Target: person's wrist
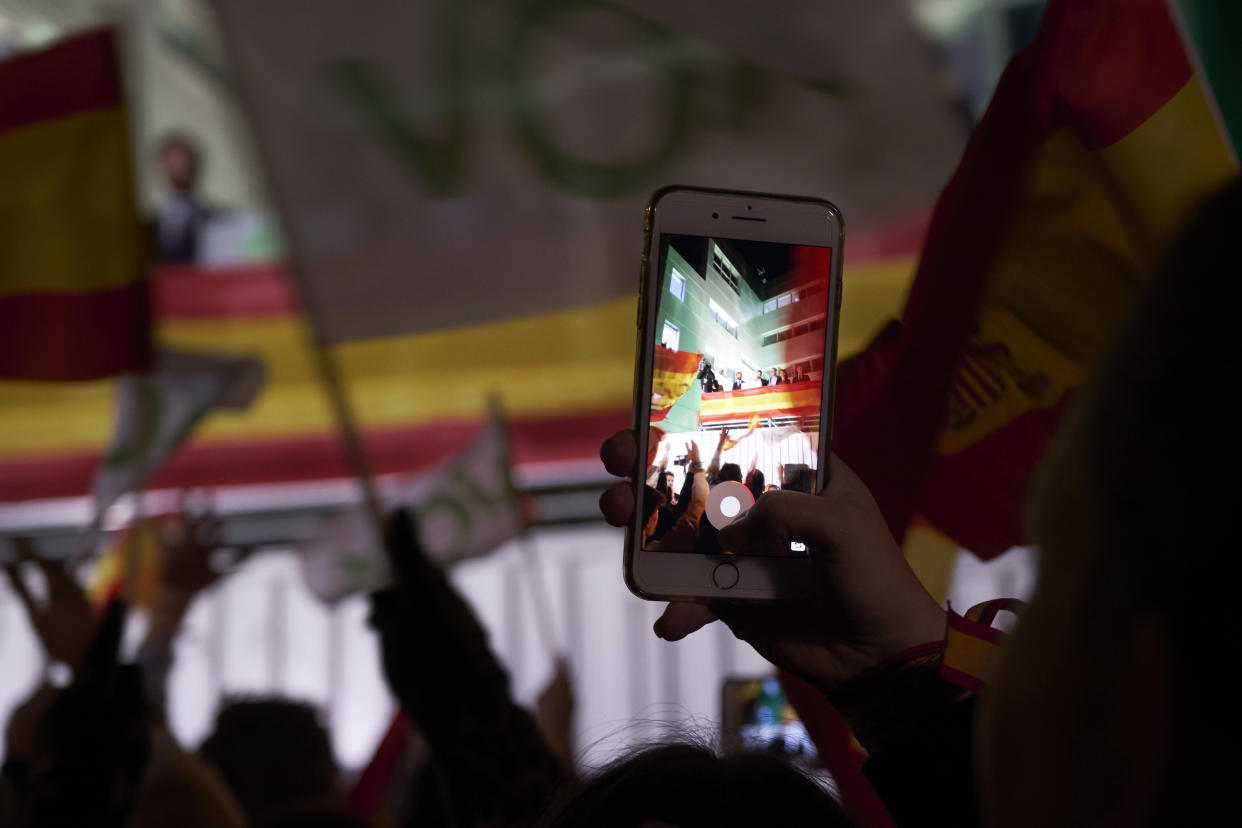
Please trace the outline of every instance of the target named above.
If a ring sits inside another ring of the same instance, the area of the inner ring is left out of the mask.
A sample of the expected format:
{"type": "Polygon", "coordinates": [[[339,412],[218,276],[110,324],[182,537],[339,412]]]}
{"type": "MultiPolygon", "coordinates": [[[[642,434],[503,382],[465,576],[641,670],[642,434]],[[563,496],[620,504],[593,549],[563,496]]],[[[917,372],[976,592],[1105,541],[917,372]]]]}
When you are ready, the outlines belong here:
{"type": "Polygon", "coordinates": [[[856,739],[870,752],[874,752],[888,742],[890,734],[903,728],[912,717],[917,718],[925,712],[951,702],[962,694],[939,676],[943,659],[944,641],[934,641],[911,648],[847,681],[825,695],[850,728],[856,739]]]}

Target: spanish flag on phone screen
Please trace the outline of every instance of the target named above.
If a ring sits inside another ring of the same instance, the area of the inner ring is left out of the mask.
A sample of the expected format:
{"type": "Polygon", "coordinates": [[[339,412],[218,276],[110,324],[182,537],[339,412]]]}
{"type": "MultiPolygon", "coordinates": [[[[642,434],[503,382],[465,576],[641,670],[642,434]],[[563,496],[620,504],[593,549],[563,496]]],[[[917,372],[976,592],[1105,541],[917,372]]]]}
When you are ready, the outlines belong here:
{"type": "Polygon", "coordinates": [[[129,137],[116,39],[112,30],[99,30],[68,39],[49,48],[0,62],[0,378],[33,380],[89,380],[146,367],[150,353],[141,223],[135,199],[129,137]]]}

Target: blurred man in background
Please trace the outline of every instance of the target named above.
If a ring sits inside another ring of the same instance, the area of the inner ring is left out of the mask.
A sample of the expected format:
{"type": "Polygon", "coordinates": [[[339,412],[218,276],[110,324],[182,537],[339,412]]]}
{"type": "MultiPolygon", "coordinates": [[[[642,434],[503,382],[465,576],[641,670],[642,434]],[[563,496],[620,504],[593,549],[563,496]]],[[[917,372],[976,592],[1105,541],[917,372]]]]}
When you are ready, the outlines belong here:
{"type": "Polygon", "coordinates": [[[155,221],[157,260],[165,264],[187,264],[197,262],[200,251],[200,239],[204,228],[216,211],[201,198],[198,188],[203,159],[201,151],[194,140],[187,134],[173,131],[160,141],[158,155],[161,174],[168,191],[167,197],[159,209],[155,221]]]}

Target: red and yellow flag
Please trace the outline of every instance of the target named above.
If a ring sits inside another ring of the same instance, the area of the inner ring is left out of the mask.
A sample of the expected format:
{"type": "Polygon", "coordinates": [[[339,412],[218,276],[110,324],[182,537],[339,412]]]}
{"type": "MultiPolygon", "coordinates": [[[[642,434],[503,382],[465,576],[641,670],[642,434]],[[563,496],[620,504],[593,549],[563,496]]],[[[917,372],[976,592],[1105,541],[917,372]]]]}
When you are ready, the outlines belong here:
{"type": "Polygon", "coordinates": [[[110,29],[74,37],[47,49],[0,62],[0,332],[0,378],[36,380],[83,380],[104,377],[147,366],[150,352],[141,224],[135,197],[128,130],[116,38],[110,29]]]}
{"type": "Polygon", "coordinates": [[[1021,508],[1028,482],[1071,398],[1197,204],[1237,174],[1237,164],[1163,0],[1052,0],[1034,42],[1011,61],[949,184],[937,203],[901,326],[889,329],[861,357],[841,366],[836,448],[871,486],[895,533],[901,536],[915,514],[985,559],[1025,540],[1021,508]]]}
{"type": "Polygon", "coordinates": [[[757,412],[751,414],[748,423],[746,432],[735,438],[727,438],[721,445],[722,450],[727,451],[735,447],[744,439],[752,434],[757,429],[761,419],[761,415],[757,412]]]}
{"type": "Polygon", "coordinates": [[[700,410],[700,422],[710,424],[746,420],[751,431],[756,427],[759,418],[801,416],[810,416],[818,413],[822,394],[822,383],[818,381],[799,383],[789,383],[776,386],[741,390],[716,392],[703,395],[700,410]]]}
{"type": "Polygon", "coordinates": [[[685,352],[673,350],[662,345],[656,345],[653,366],[651,413],[650,417],[652,422],[662,421],[679,398],[688,391],[692,383],[696,381],[702,354],[694,352],[685,352]]]}

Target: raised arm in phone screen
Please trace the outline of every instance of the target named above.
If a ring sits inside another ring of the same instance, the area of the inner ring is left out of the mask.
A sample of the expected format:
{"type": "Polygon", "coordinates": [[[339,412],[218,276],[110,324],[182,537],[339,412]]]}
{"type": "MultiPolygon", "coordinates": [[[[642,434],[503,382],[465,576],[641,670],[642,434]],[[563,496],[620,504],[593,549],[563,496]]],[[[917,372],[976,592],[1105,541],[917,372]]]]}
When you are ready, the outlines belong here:
{"type": "MultiPolygon", "coordinates": [[[[866,486],[841,460],[832,455],[829,466],[829,483],[820,495],[780,491],[767,493],[743,518],[719,533],[722,546],[733,551],[760,553],[767,547],[782,548],[791,538],[807,542],[812,550],[818,587],[812,600],[791,604],[762,605],[670,603],[654,626],[657,636],[677,641],[720,617],[737,636],[775,664],[829,692],[867,669],[912,647],[944,639],[945,614],[910,569],[866,486]]],[[[637,467],[637,445],[631,430],[617,433],[601,446],[601,457],[610,473],[632,479],[637,467]]],[[[633,483],[619,482],[601,495],[600,508],[607,522],[622,527],[632,520],[635,508],[633,483]]]]}

